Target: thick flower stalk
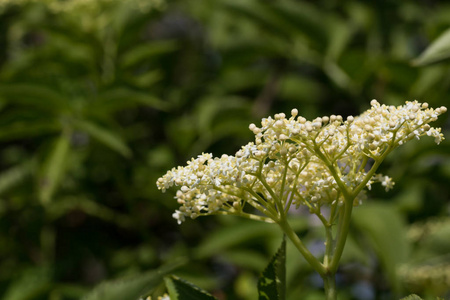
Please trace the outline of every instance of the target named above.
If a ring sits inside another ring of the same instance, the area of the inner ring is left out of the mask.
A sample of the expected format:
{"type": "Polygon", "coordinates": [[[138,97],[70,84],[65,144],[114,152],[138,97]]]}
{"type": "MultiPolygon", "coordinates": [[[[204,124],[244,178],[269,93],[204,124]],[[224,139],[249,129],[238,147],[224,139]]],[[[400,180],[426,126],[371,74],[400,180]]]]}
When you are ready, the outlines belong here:
{"type": "MultiPolygon", "coordinates": [[[[260,127],[250,123],[249,129],[255,134],[255,141],[244,146],[233,156],[224,154],[219,158],[204,153],[187,162],[187,166],[172,169],[157,181],[157,187],[163,191],[175,185],[179,188],[175,196],[181,207],[172,215],[180,223],[189,217],[194,219],[199,216],[218,214],[236,215],[252,219],[277,223],[307,260],[324,279],[327,290],[334,291],[334,276],[344,247],[353,206],[359,205],[364,198],[366,188],[370,189],[372,184],[378,182],[388,190],[395,184],[390,177],[377,174],[376,170],[387,155],[394,149],[412,139],[430,135],[438,145],[444,138],[440,128],[433,128],[428,123],[435,121],[439,115],[446,112],[445,106],[435,109],[429,108],[427,103],[409,102],[402,106],[385,106],[372,99],[370,109],[357,117],[325,116],[309,121],[298,115],[297,109],[293,109],[289,118],[283,113],[263,119],[260,127]],[[312,214],[317,215],[324,225],[327,236],[325,256],[322,263],[310,253],[290,227],[286,217],[290,209],[297,208],[302,205],[307,206],[312,214]],[[334,237],[331,229],[336,223],[337,229],[334,237]]],[[[327,299],[334,299],[335,295],[331,291],[327,299]]]]}

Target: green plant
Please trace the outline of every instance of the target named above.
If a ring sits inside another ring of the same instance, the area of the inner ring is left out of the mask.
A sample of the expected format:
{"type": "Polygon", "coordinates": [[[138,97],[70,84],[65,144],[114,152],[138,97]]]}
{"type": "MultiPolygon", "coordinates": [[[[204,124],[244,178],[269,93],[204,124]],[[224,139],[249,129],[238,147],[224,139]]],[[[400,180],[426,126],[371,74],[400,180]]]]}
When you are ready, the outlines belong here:
{"type": "MultiPolygon", "coordinates": [[[[255,135],[255,141],[244,146],[233,156],[224,155],[216,159],[210,154],[203,154],[189,161],[187,166],[172,169],[157,181],[158,188],[164,192],[174,185],[179,187],[176,198],[181,207],[172,215],[180,224],[188,217],[194,219],[200,216],[220,214],[237,216],[277,224],[307,261],[324,281],[326,298],[332,300],[337,298],[335,277],[348,235],[353,207],[362,203],[365,188],[371,188],[372,183],[381,182],[387,191],[395,185],[390,177],[375,173],[385,158],[396,148],[413,139],[426,135],[433,137],[438,145],[443,139],[442,129],[430,127],[429,123],[436,120],[439,115],[447,111],[445,107],[435,109],[429,108],[427,103],[407,102],[403,107],[380,105],[376,100],[372,100],[370,109],[357,117],[349,116],[345,121],[341,116],[319,117],[310,122],[298,115],[298,110],[293,108],[290,119],[283,113],[262,120],[260,128],[252,124],[248,127],[255,135]],[[287,216],[291,209],[307,206],[311,214],[317,215],[325,230],[325,253],[321,261],[310,252],[290,225],[287,216]]],[[[270,299],[284,299],[281,295],[275,293],[270,299]]]]}

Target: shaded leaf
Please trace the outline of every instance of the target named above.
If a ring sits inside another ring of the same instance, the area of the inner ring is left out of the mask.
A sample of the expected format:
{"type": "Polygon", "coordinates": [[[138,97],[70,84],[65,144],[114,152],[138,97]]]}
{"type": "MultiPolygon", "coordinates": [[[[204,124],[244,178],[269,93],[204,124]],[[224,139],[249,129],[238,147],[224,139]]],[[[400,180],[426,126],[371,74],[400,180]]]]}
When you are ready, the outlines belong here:
{"type": "Polygon", "coordinates": [[[143,105],[151,107],[156,109],[163,110],[167,110],[169,104],[165,102],[150,94],[126,88],[113,88],[102,93],[97,97],[96,101],[91,104],[88,108],[89,109],[88,113],[94,112],[95,113],[109,114],[113,112],[138,105],[143,105]]]}
{"type": "Polygon", "coordinates": [[[217,299],[205,291],[188,282],[177,277],[172,275],[172,276],[164,278],[171,300],[217,300],[217,299]]]}
{"type": "Polygon", "coordinates": [[[21,164],[13,167],[5,171],[0,174],[0,195],[11,188],[21,183],[26,177],[30,175],[32,169],[33,163],[30,161],[26,161],[21,164]]]}
{"type": "Polygon", "coordinates": [[[267,264],[267,260],[265,256],[258,252],[253,250],[237,249],[233,249],[223,253],[222,255],[226,260],[230,262],[235,266],[242,267],[246,269],[261,270],[267,264]]]}
{"type": "Polygon", "coordinates": [[[259,278],[258,283],[258,291],[260,300],[285,300],[286,278],[286,241],[284,236],[282,243],[280,247],[266,268],[262,273],[259,278]]]}
{"type": "Polygon", "coordinates": [[[50,202],[64,174],[66,161],[69,154],[70,148],[70,132],[63,132],[56,140],[52,149],[45,162],[44,162],[39,184],[39,197],[42,203],[46,203],[50,202]]]}
{"type": "Polygon", "coordinates": [[[407,231],[403,220],[399,212],[395,210],[394,206],[386,204],[374,203],[366,204],[357,208],[352,215],[355,226],[368,240],[380,259],[383,266],[386,271],[388,278],[394,289],[398,291],[400,287],[397,275],[397,267],[408,259],[410,249],[410,245],[407,240],[407,231]]]}
{"type": "Polygon", "coordinates": [[[128,215],[122,214],[115,211],[101,204],[82,196],[71,196],[59,199],[59,201],[51,205],[48,209],[49,219],[55,220],[66,214],[70,211],[75,210],[80,210],[87,214],[88,214],[106,222],[116,224],[125,228],[130,228],[133,224],[133,219],[128,215]]]}
{"type": "Polygon", "coordinates": [[[424,66],[432,64],[441,62],[450,58],[450,29],[448,29],[444,32],[434,41],[429,46],[420,56],[413,61],[413,65],[418,66],[424,66]]]}
{"type": "Polygon", "coordinates": [[[151,86],[162,79],[163,77],[163,73],[159,70],[151,70],[141,74],[134,74],[127,79],[127,82],[139,88],[143,88],[143,89],[147,88],[151,86]]]}
{"type": "MultiPolygon", "coordinates": [[[[273,224],[264,223],[250,220],[240,220],[238,223],[224,227],[216,231],[212,234],[204,239],[203,243],[197,248],[195,252],[199,258],[207,257],[220,251],[245,242],[254,238],[268,237],[276,237],[280,236],[281,232],[279,228],[273,224]]],[[[306,220],[302,218],[293,218],[289,220],[289,222],[294,230],[299,231],[306,229],[308,225],[306,220]]]]}
{"type": "Polygon", "coordinates": [[[24,300],[35,299],[39,297],[42,297],[45,292],[49,290],[50,286],[50,273],[48,268],[44,268],[40,267],[40,268],[31,269],[24,272],[21,275],[18,279],[12,282],[2,297],[3,300],[24,300]]]}
{"type": "Polygon", "coordinates": [[[44,135],[50,133],[54,133],[61,130],[60,124],[50,121],[30,121],[28,122],[16,122],[12,124],[5,126],[0,126],[0,140],[14,140],[44,135]]]}
{"type": "Polygon", "coordinates": [[[311,4],[304,2],[291,2],[287,1],[281,2],[281,1],[268,8],[274,10],[278,17],[288,23],[296,35],[304,35],[307,37],[308,41],[313,43],[320,49],[324,48],[328,41],[329,35],[328,31],[330,30],[327,26],[328,15],[323,10],[319,10],[311,4]]]}
{"type": "Polygon", "coordinates": [[[82,121],[78,120],[74,122],[75,126],[81,130],[86,132],[93,138],[102,143],[111,149],[119,153],[125,157],[129,157],[133,154],[129,148],[120,136],[116,135],[114,132],[100,126],[94,123],[87,121],[82,121]]]}
{"type": "Polygon", "coordinates": [[[10,102],[31,105],[47,111],[52,111],[61,112],[67,108],[67,99],[62,95],[58,93],[53,89],[40,85],[33,84],[16,84],[0,85],[0,96],[3,96],[5,100],[7,100],[10,102]]]}
{"type": "Polygon", "coordinates": [[[267,31],[273,34],[278,36],[282,36],[286,38],[290,36],[290,32],[292,31],[292,27],[288,23],[283,20],[282,16],[275,13],[272,9],[265,5],[259,3],[239,2],[234,3],[224,3],[225,7],[231,11],[237,14],[245,17],[253,21],[267,31]]]}
{"type": "Polygon", "coordinates": [[[166,40],[162,41],[154,41],[145,43],[138,46],[134,47],[122,56],[121,61],[121,65],[124,67],[128,67],[145,62],[162,54],[168,53],[176,50],[178,41],[173,40],[166,40]]]}

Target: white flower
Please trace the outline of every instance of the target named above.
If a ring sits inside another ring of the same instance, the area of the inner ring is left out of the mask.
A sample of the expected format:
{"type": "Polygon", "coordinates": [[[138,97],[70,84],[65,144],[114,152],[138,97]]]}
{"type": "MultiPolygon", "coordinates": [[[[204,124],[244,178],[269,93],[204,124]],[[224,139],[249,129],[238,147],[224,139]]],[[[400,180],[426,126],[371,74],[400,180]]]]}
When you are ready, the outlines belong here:
{"type": "MultiPolygon", "coordinates": [[[[354,205],[359,205],[365,196],[364,188],[370,189],[373,183],[380,182],[388,192],[395,185],[390,177],[374,173],[373,162],[377,162],[377,166],[392,150],[414,138],[431,135],[438,145],[444,138],[440,128],[433,128],[428,124],[447,111],[445,107],[433,109],[416,101],[408,102],[403,106],[385,106],[372,99],[370,109],[356,117],[350,116],[345,120],[340,116],[319,117],[310,122],[298,115],[298,110],[292,109],[292,116],[288,118],[282,113],[262,119],[260,129],[254,124],[250,124],[249,128],[255,135],[255,141],[244,146],[234,155],[222,155],[219,159],[204,153],[189,161],[185,167],[173,168],[157,181],[158,188],[164,191],[175,185],[179,187],[176,197],[181,206],[172,216],[180,223],[187,217],[195,218],[200,215],[223,213],[250,216],[243,209],[244,205],[249,205],[265,214],[269,219],[276,220],[282,211],[289,211],[289,205],[299,206],[306,205],[314,212],[324,205],[342,205],[345,196],[354,198],[354,205]]],[[[253,215],[249,218],[263,218],[258,215],[253,215]]]]}

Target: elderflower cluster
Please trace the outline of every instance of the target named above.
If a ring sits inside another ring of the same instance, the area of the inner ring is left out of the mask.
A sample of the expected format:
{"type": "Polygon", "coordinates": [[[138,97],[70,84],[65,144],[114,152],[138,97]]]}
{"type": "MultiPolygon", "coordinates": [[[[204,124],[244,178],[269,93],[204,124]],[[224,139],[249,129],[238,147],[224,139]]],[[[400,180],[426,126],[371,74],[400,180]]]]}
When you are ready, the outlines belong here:
{"type": "Polygon", "coordinates": [[[289,118],[283,113],[262,119],[261,128],[252,123],[249,128],[255,135],[255,141],[244,146],[233,156],[224,154],[219,158],[204,153],[187,162],[187,166],[174,168],[157,180],[157,185],[160,190],[164,191],[175,185],[179,188],[176,194],[176,198],[181,207],[172,215],[180,224],[186,217],[195,218],[201,215],[216,214],[234,214],[267,221],[276,221],[293,206],[307,205],[311,212],[317,212],[324,205],[330,206],[343,205],[345,199],[350,199],[354,205],[358,205],[364,197],[364,188],[370,189],[373,183],[380,182],[387,192],[395,184],[390,177],[374,173],[382,160],[395,148],[414,138],[418,139],[422,136],[432,136],[438,145],[444,138],[440,128],[434,128],[427,124],[436,120],[439,115],[446,112],[445,107],[435,109],[429,108],[427,103],[409,102],[402,106],[388,106],[379,104],[376,100],[372,100],[370,109],[358,117],[326,116],[309,121],[298,115],[298,109],[293,109],[289,118]],[[258,210],[265,216],[244,212],[244,205],[249,205],[258,210]]]}

